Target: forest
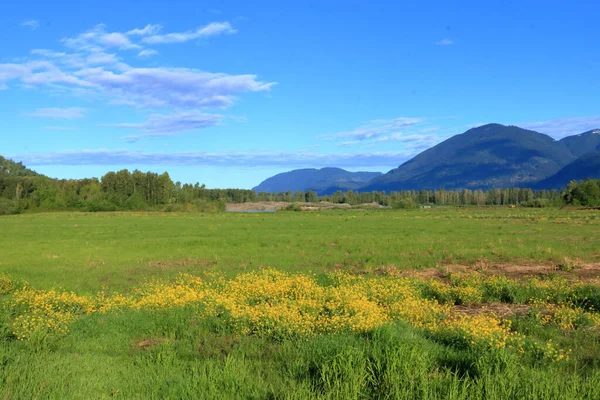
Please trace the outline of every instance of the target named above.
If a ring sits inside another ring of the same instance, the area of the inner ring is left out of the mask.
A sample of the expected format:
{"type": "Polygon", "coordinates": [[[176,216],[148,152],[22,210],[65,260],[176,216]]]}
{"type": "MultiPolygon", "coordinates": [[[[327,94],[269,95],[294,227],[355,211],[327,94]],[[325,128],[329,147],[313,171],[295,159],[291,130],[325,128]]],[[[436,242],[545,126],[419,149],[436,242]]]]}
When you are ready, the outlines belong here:
{"type": "Polygon", "coordinates": [[[226,203],[240,203],[261,201],[298,202],[319,202],[344,203],[352,205],[374,203],[395,208],[414,208],[420,205],[453,205],[457,206],[512,205],[536,207],[571,205],[578,206],[600,206],[600,180],[572,181],[563,191],[535,190],[528,188],[512,188],[484,190],[416,190],[386,192],[382,191],[365,192],[349,191],[337,191],[331,195],[319,196],[312,191],[269,193],[243,189],[208,189],[201,183],[190,184],[173,181],[167,172],[162,173],[121,170],[116,172],[109,172],[100,178],[57,180],[39,174],[19,164],[3,158],[0,162],[0,214],[15,214],[34,211],[70,210],[93,211],[143,210],[223,212],[226,203]]]}

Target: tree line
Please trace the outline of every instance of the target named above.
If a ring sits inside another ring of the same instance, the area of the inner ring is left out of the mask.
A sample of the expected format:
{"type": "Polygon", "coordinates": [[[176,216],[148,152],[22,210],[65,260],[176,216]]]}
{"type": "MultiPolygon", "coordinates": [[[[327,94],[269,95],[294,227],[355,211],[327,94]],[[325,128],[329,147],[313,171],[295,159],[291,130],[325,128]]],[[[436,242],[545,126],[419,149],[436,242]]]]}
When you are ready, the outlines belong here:
{"type": "Polygon", "coordinates": [[[240,203],[260,201],[299,202],[327,202],[353,205],[374,203],[395,208],[413,208],[419,205],[454,205],[458,206],[513,205],[533,207],[560,206],[565,204],[587,206],[600,206],[600,180],[572,181],[564,191],[550,190],[534,190],[527,188],[517,188],[484,190],[434,190],[379,192],[338,191],[332,194],[320,196],[312,190],[294,192],[268,193],[242,189],[208,189],[202,184],[183,184],[172,180],[167,172],[161,173],[122,170],[115,172],[109,172],[99,179],[59,180],[49,178],[26,169],[22,164],[5,165],[0,170],[0,214],[8,214],[39,210],[115,211],[122,210],[203,211],[224,211],[226,203],[240,203]]]}
{"type": "Polygon", "coordinates": [[[390,206],[398,208],[411,208],[420,205],[454,205],[458,206],[475,205],[481,206],[486,205],[517,205],[533,207],[558,206],[563,205],[562,193],[555,190],[534,190],[527,188],[511,188],[509,189],[495,189],[486,191],[480,190],[420,190],[394,191],[387,193],[383,191],[359,192],[349,190],[345,192],[339,191],[329,195],[319,196],[313,191],[300,192],[268,193],[261,192],[257,194],[257,201],[309,202],[324,201],[335,203],[343,203],[354,205],[369,203],[377,203],[384,206],[390,206]]]}
{"type": "Polygon", "coordinates": [[[19,174],[12,174],[8,168],[1,168],[0,173],[0,214],[10,214],[36,210],[44,211],[59,210],[102,211],[133,210],[192,211],[223,211],[227,202],[241,203],[256,200],[255,191],[242,189],[209,189],[199,183],[193,184],[174,183],[167,172],[161,173],[122,170],[115,172],[109,172],[99,179],[95,178],[74,180],[58,180],[35,174],[22,175],[23,170],[19,168],[19,174]]]}

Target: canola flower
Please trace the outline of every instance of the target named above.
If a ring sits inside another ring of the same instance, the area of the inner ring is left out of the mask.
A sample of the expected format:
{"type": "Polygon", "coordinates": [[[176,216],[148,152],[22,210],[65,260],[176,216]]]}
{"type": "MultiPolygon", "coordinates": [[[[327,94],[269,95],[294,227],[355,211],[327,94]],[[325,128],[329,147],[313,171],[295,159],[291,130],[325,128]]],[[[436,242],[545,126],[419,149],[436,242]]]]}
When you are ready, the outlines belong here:
{"type": "Polygon", "coordinates": [[[260,271],[243,274],[229,280],[219,276],[206,279],[184,274],[172,282],[154,281],[143,285],[129,295],[99,293],[95,296],[81,296],[71,292],[55,290],[37,290],[25,285],[18,289],[7,277],[0,277],[0,288],[12,293],[13,333],[22,340],[45,334],[66,334],[72,322],[83,315],[112,313],[121,310],[166,310],[181,307],[193,307],[199,318],[219,318],[240,334],[276,337],[299,337],[338,332],[367,332],[390,322],[403,321],[437,338],[453,338],[467,345],[501,349],[510,348],[521,352],[532,351],[552,360],[566,359],[569,352],[551,343],[537,344],[511,329],[510,321],[491,314],[465,315],[457,313],[453,307],[457,304],[481,303],[488,296],[504,296],[517,288],[525,288],[536,295],[526,301],[532,306],[530,316],[543,325],[554,323],[564,329],[576,329],[582,326],[600,326],[600,318],[595,311],[582,309],[571,303],[558,303],[561,298],[575,299],[585,286],[579,283],[569,284],[563,280],[544,280],[534,279],[524,282],[517,282],[504,277],[482,275],[477,273],[451,275],[447,281],[430,280],[394,276],[378,277],[358,276],[340,272],[328,275],[328,284],[319,284],[315,276],[280,272],[275,269],[265,269],[260,271]]]}

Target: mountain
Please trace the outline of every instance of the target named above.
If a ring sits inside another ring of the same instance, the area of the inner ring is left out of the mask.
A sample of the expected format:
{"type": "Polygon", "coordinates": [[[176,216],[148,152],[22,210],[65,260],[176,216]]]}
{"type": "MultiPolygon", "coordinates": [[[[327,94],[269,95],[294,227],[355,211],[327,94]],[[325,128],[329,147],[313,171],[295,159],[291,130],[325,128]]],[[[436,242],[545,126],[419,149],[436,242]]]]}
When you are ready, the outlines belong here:
{"type": "Polygon", "coordinates": [[[600,145],[598,145],[595,151],[589,152],[578,158],[564,167],[554,175],[539,182],[533,186],[533,188],[540,189],[564,189],[571,180],[583,180],[589,178],[596,179],[600,179],[600,145]]]}
{"type": "Polygon", "coordinates": [[[257,192],[282,192],[291,191],[291,192],[312,190],[316,192],[320,195],[329,194],[338,190],[356,190],[370,181],[374,178],[382,174],[381,172],[351,172],[338,168],[324,168],[320,169],[300,169],[278,174],[265,180],[252,189],[257,192]]]}
{"type": "Polygon", "coordinates": [[[513,126],[506,126],[499,124],[487,124],[452,137],[420,154],[384,175],[377,177],[359,190],[363,191],[439,189],[482,189],[529,186],[556,173],[563,167],[576,158],[566,144],[555,140],[547,135],[513,126]]]}
{"type": "Polygon", "coordinates": [[[596,129],[577,135],[569,136],[562,139],[559,141],[567,146],[576,157],[579,157],[593,150],[600,146],[600,129],[596,129]]]}
{"type": "Polygon", "coordinates": [[[27,168],[20,162],[18,163],[0,156],[0,175],[18,176],[41,176],[34,171],[27,168]]]}

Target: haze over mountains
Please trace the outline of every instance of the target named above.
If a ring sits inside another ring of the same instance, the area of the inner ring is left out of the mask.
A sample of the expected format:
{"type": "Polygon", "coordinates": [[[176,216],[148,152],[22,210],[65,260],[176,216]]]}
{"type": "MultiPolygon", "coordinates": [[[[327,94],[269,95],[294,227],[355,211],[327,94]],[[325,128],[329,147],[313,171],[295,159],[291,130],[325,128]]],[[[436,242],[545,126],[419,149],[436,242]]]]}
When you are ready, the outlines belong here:
{"type": "Polygon", "coordinates": [[[352,181],[352,187],[337,184],[325,185],[340,176],[342,170],[331,168],[320,170],[319,174],[309,175],[301,169],[280,174],[266,180],[254,189],[258,191],[271,191],[304,190],[314,190],[319,194],[328,194],[337,190],[384,191],[435,189],[445,188],[449,190],[506,188],[511,187],[531,187],[541,189],[561,189],[570,181],[591,178],[600,178],[600,130],[594,130],[556,140],[545,134],[517,127],[498,124],[487,124],[454,136],[425,151],[385,174],[378,175],[362,185],[356,185],[359,181],[352,181]],[[279,184],[269,186],[273,181],[279,184]]]}

